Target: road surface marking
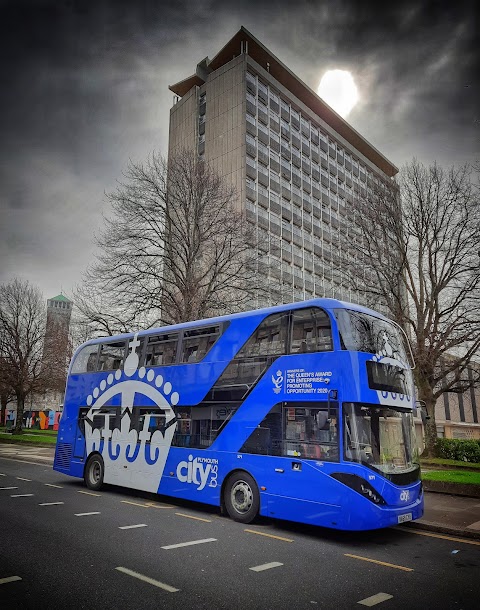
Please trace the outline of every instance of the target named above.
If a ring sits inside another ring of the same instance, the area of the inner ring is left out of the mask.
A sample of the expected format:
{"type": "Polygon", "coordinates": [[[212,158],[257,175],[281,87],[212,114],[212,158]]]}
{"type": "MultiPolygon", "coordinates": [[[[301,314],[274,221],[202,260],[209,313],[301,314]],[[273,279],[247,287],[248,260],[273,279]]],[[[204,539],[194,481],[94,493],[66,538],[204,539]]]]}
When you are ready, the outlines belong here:
{"type": "Polygon", "coordinates": [[[31,482],[31,480],[27,478],[16,477],[18,481],[19,480],[29,482],[31,482]]]}
{"type": "Polygon", "coordinates": [[[101,494],[98,494],[91,492],[81,490],[77,490],[77,492],[83,494],[97,497],[101,497],[101,494]]]}
{"type": "Polygon", "coordinates": [[[377,594],[362,600],[356,603],[366,606],[371,607],[385,601],[393,598],[393,596],[385,593],[379,593],[377,594]]]}
{"type": "Polygon", "coordinates": [[[255,534],[275,539],[281,540],[286,542],[290,542],[290,543],[294,541],[293,539],[286,538],[269,534],[262,532],[257,531],[255,530],[245,529],[244,531],[246,532],[255,534]]]}
{"type": "Polygon", "coordinates": [[[200,521],[205,522],[211,523],[211,520],[194,516],[186,514],[180,513],[175,513],[175,515],[176,515],[192,519],[200,521]]]}
{"type": "Polygon", "coordinates": [[[266,570],[277,567],[283,566],[285,564],[278,562],[272,562],[265,564],[254,567],[248,568],[253,571],[258,572],[266,570]]]}
{"type": "Polygon", "coordinates": [[[2,584],[6,584],[11,582],[20,581],[22,580],[22,578],[18,576],[10,576],[12,577],[8,577],[0,579],[0,585],[2,584]]]}
{"type": "Polygon", "coordinates": [[[207,539],[205,539],[193,541],[166,546],[162,546],[161,548],[167,550],[184,547],[189,546],[217,541],[217,539],[211,538],[207,539]]]}
{"type": "Polygon", "coordinates": [[[85,513],[81,513],[75,514],[75,516],[80,517],[86,516],[97,515],[102,514],[99,512],[87,512],[85,513]]]}
{"type": "Polygon", "coordinates": [[[8,487],[0,487],[0,490],[10,490],[17,489],[19,488],[14,486],[10,486],[8,487]]]}
{"type": "Polygon", "coordinates": [[[162,589],[168,592],[174,593],[180,590],[171,586],[148,577],[128,569],[123,567],[116,567],[115,569],[125,574],[129,575],[145,582],[152,585],[162,589]]]}
{"type": "Polygon", "coordinates": [[[58,488],[62,489],[63,487],[58,485],[52,484],[47,484],[49,483],[43,485],[55,488],[58,488]]]}
{"type": "Polygon", "coordinates": [[[11,495],[12,498],[21,497],[30,497],[34,495],[35,494],[30,493],[28,494],[17,494],[11,495]]]}
{"type": "Polygon", "coordinates": [[[136,528],[146,527],[148,525],[146,524],[135,524],[137,525],[133,525],[123,526],[119,527],[119,529],[124,530],[136,528]]]}
{"type": "Polygon", "coordinates": [[[50,502],[48,503],[41,503],[38,505],[43,506],[62,505],[65,503],[63,502],[50,502]]]}
{"type": "Polygon", "coordinates": [[[0,473],[0,476],[6,476],[6,474],[2,473],[0,473]]]}
{"type": "Polygon", "coordinates": [[[146,506],[150,508],[156,508],[160,509],[169,508],[174,508],[174,506],[172,505],[168,505],[164,504],[162,505],[155,503],[147,503],[146,506]]]}
{"type": "Polygon", "coordinates": [[[147,508],[149,508],[149,506],[147,505],[134,502],[128,501],[122,501],[120,502],[128,504],[142,507],[147,508]]]}
{"type": "Polygon", "coordinates": [[[480,546],[480,541],[469,540],[461,538],[459,538],[428,532],[423,531],[415,530],[411,528],[394,528],[403,532],[432,537],[443,539],[456,542],[474,545],[480,546]]]}
{"type": "Polygon", "coordinates": [[[380,565],[397,569],[404,571],[410,572],[415,571],[411,568],[388,563],[373,559],[360,556],[358,556],[351,554],[343,554],[348,557],[366,561],[380,565]]]}

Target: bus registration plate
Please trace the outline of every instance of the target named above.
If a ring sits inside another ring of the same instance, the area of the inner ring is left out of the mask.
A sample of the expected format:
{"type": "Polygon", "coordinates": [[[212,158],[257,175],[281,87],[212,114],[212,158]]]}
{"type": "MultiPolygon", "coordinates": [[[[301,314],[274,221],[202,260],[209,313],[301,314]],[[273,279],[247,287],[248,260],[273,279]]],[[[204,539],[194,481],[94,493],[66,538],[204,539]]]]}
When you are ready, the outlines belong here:
{"type": "Polygon", "coordinates": [[[412,513],[405,513],[407,514],[399,515],[398,518],[398,523],[402,523],[410,521],[412,521],[412,513]]]}

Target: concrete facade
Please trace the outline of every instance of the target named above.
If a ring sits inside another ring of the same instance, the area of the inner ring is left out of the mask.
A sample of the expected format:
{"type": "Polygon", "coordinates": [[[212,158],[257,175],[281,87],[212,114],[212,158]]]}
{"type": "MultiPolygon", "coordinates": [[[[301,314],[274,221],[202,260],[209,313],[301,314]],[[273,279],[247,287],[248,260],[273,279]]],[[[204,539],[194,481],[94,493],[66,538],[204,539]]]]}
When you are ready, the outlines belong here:
{"type": "MultiPolygon", "coordinates": [[[[356,262],[355,241],[360,238],[352,210],[355,195],[363,195],[378,182],[389,185],[397,169],[338,115],[243,27],[211,61],[207,58],[198,64],[194,75],[170,87],[176,96],[170,115],[169,155],[185,147],[194,150],[236,188],[238,206],[256,229],[256,245],[263,269],[267,269],[265,280],[272,288],[272,299],[259,299],[252,307],[277,303],[279,285],[283,302],[300,301],[319,295],[366,303],[364,295],[351,291],[342,261],[356,262]]],[[[366,268],[359,260],[358,269],[366,268]]]]}
{"type": "Polygon", "coordinates": [[[435,412],[435,416],[438,436],[448,438],[471,439],[480,439],[480,388],[472,388],[463,393],[446,392],[437,402],[435,412]]]}
{"type": "MultiPolygon", "coordinates": [[[[306,300],[315,296],[330,297],[367,304],[365,295],[350,290],[344,268],[345,261],[356,266],[360,273],[368,273],[367,266],[359,257],[355,246],[361,235],[355,224],[353,205],[355,197],[365,196],[376,183],[390,185],[398,169],[329,107],[278,59],[242,27],[212,60],[206,58],[199,63],[193,75],[171,86],[176,98],[170,113],[169,155],[184,148],[193,150],[236,188],[238,206],[255,227],[258,255],[267,271],[266,282],[275,288],[275,298],[257,301],[252,307],[277,304],[279,285],[283,302],[306,300]]],[[[462,395],[448,393],[437,402],[436,418],[439,436],[480,439],[480,394],[469,391],[462,395]]],[[[419,419],[417,436],[423,436],[419,419]]]]}

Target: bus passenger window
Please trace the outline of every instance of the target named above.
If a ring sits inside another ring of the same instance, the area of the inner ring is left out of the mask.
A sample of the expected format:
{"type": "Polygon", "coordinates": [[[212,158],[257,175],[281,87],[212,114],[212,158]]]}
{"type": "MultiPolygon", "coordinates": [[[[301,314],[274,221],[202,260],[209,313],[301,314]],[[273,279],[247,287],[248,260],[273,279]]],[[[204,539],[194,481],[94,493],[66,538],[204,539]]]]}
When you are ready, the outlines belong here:
{"type": "Polygon", "coordinates": [[[285,436],[284,455],[321,460],[338,460],[338,446],[336,410],[332,410],[329,417],[325,406],[313,408],[312,404],[306,404],[300,408],[289,403],[285,403],[284,414],[285,428],[285,436]]]}
{"type": "Polygon", "coordinates": [[[125,354],[125,341],[122,342],[101,344],[98,365],[98,370],[104,371],[111,370],[116,370],[122,368],[125,354]]]}
{"type": "Polygon", "coordinates": [[[245,453],[269,455],[275,455],[280,456],[282,453],[282,432],[281,409],[281,405],[277,404],[272,408],[259,425],[251,428],[251,433],[240,449],[240,453],[245,453]]]}
{"type": "Polygon", "coordinates": [[[172,446],[183,447],[191,447],[191,407],[181,407],[176,411],[177,425],[174,437],[172,442],[172,446]]]}
{"type": "Polygon", "coordinates": [[[316,307],[297,310],[292,311],[292,330],[290,350],[291,353],[299,353],[329,351],[333,350],[330,320],[326,312],[316,307]]]}
{"type": "Polygon", "coordinates": [[[148,421],[148,431],[152,434],[159,429],[164,434],[166,423],[166,419],[165,412],[158,407],[141,407],[133,409],[131,428],[136,430],[137,432],[141,432],[144,428],[146,422],[148,421]]]}
{"type": "Polygon", "coordinates": [[[286,353],[286,344],[288,324],[288,311],[280,314],[272,314],[264,319],[251,337],[236,356],[238,358],[246,358],[261,355],[282,355],[286,353]]]}
{"type": "Polygon", "coordinates": [[[98,343],[93,345],[87,345],[80,350],[75,359],[72,366],[71,371],[72,374],[80,373],[91,372],[96,370],[97,359],[98,349],[98,343]]]}
{"type": "Polygon", "coordinates": [[[146,347],[145,362],[145,366],[148,367],[168,365],[175,364],[178,341],[178,333],[168,333],[170,334],[165,334],[148,337],[148,342],[146,347]]]}
{"type": "Polygon", "coordinates": [[[182,348],[182,355],[181,362],[187,363],[198,362],[204,358],[216,341],[220,334],[220,326],[211,326],[194,329],[185,330],[183,335],[182,348]]]}
{"type": "Polygon", "coordinates": [[[105,407],[98,411],[93,414],[92,423],[92,428],[102,430],[106,428],[108,421],[108,429],[112,431],[120,426],[120,407],[105,407]]]}

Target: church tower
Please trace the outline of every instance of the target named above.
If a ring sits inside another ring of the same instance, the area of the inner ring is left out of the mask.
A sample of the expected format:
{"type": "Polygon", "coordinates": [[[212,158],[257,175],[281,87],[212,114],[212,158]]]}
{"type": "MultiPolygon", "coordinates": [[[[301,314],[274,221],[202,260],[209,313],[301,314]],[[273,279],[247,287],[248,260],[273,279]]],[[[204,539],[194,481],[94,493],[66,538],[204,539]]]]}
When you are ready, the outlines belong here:
{"type": "Polygon", "coordinates": [[[70,356],[70,352],[69,329],[73,303],[62,294],[47,300],[47,317],[43,356],[43,365],[48,369],[52,386],[50,390],[64,391],[67,362],[70,356]]]}

